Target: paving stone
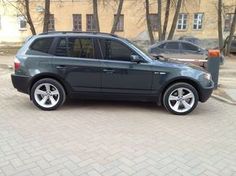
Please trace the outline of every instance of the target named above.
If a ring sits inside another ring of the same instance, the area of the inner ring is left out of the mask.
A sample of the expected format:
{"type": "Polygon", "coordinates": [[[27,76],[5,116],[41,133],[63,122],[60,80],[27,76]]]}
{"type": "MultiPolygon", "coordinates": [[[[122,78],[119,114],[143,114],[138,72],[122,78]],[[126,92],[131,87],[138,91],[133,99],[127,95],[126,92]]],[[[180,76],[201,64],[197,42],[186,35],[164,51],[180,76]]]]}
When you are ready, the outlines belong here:
{"type": "Polygon", "coordinates": [[[205,104],[199,103],[197,109],[190,114],[182,117],[171,115],[162,108],[151,103],[87,101],[69,101],[57,111],[44,112],[38,109],[33,105],[28,96],[17,92],[12,86],[10,79],[10,72],[0,71],[0,172],[0,176],[50,176],[72,175],[77,176],[130,176],[146,176],[172,176],[176,175],[189,176],[197,175],[210,176],[231,176],[236,174],[236,125],[235,121],[236,107],[211,99],[205,104]]]}

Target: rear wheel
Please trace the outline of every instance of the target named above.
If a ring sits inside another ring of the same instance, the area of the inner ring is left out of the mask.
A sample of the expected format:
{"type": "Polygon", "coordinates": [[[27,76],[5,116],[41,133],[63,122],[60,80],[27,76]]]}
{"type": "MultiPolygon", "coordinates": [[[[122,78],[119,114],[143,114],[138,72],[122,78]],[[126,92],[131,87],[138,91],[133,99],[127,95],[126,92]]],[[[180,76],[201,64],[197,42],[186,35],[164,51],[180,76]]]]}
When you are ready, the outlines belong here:
{"type": "Polygon", "coordinates": [[[165,91],[163,98],[163,103],[166,109],[170,112],[177,115],[184,115],[189,113],[193,111],[196,107],[199,99],[198,94],[195,88],[191,85],[187,83],[176,83],[172,85],[165,91]]]}
{"type": "Polygon", "coordinates": [[[43,110],[54,110],[61,106],[65,101],[66,97],[64,89],[62,85],[57,81],[53,79],[49,78],[45,78],[38,81],[34,84],[31,90],[31,97],[33,101],[34,104],[39,108],[43,110]]]}

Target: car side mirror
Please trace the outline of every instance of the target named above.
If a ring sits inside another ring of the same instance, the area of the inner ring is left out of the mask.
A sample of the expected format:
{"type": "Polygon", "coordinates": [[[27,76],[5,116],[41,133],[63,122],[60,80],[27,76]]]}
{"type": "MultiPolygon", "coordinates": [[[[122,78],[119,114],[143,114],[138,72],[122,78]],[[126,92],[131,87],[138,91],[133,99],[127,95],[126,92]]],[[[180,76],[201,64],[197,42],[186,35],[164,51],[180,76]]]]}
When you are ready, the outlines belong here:
{"type": "Polygon", "coordinates": [[[134,62],[139,63],[143,61],[141,57],[140,59],[140,56],[136,55],[131,55],[131,61],[134,62]]]}

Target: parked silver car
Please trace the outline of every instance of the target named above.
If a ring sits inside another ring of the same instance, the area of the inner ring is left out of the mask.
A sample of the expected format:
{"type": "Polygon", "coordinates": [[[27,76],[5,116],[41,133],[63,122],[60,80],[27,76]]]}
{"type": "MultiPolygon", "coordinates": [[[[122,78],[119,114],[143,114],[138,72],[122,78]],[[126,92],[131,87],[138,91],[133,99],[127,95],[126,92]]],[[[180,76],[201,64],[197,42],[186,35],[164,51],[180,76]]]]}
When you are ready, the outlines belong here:
{"type": "Polygon", "coordinates": [[[163,41],[155,44],[149,47],[148,52],[155,57],[162,57],[167,58],[172,60],[176,60],[182,62],[189,62],[202,67],[206,67],[207,60],[208,56],[208,51],[190,42],[185,41],[181,40],[166,40],[168,41],[163,41]]]}

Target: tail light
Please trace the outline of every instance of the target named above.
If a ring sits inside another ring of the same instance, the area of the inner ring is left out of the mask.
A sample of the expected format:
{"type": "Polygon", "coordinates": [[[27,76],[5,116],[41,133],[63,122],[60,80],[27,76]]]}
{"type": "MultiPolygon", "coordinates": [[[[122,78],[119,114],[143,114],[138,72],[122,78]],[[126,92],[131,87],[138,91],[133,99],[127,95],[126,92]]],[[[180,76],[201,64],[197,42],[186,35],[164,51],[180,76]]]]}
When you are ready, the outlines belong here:
{"type": "Polygon", "coordinates": [[[16,72],[20,67],[21,66],[20,62],[16,57],[14,60],[14,68],[16,72]]]}

